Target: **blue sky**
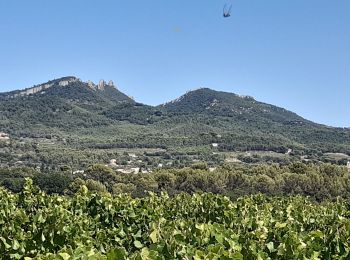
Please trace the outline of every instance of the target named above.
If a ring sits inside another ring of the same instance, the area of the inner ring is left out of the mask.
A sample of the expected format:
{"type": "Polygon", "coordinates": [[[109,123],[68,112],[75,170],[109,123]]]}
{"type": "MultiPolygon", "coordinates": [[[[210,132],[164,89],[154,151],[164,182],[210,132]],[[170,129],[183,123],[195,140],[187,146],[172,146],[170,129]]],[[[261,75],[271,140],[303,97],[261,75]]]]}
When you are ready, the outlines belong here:
{"type": "Polygon", "coordinates": [[[311,120],[328,125],[350,127],[350,0],[125,0],[62,0],[58,1],[36,0],[0,0],[0,92],[27,87],[63,76],[74,75],[84,80],[112,79],[124,93],[134,96],[137,101],[153,105],[162,103],[178,97],[188,90],[203,87],[254,96],[258,100],[287,108],[311,120]],[[222,8],[225,3],[232,4],[232,17],[225,19],[221,17],[222,8]]]}

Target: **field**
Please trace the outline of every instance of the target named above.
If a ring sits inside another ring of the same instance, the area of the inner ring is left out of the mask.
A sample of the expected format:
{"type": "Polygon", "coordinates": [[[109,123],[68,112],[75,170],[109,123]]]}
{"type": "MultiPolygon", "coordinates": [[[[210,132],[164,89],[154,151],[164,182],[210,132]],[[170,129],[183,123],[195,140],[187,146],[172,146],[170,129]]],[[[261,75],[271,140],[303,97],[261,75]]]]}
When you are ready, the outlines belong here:
{"type": "Polygon", "coordinates": [[[74,196],[48,195],[34,187],[31,180],[27,179],[23,191],[16,194],[0,188],[0,259],[163,259],[349,259],[349,243],[350,217],[349,202],[340,200],[317,204],[304,197],[269,197],[261,195],[247,196],[232,201],[226,197],[209,193],[197,194],[180,194],[170,197],[164,193],[158,195],[151,193],[143,198],[133,198],[126,194],[116,195],[90,193],[84,185],[74,196]]]}

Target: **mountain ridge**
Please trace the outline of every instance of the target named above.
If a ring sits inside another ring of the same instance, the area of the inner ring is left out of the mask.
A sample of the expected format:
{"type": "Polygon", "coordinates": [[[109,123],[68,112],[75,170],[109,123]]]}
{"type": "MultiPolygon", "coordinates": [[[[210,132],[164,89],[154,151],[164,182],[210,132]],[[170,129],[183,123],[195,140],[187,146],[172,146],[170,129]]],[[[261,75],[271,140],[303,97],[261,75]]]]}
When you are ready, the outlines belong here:
{"type": "Polygon", "coordinates": [[[104,91],[109,88],[118,90],[111,79],[107,84],[103,79],[97,84],[96,84],[89,80],[86,82],[82,81],[81,79],[74,76],[67,76],[56,79],[50,80],[44,83],[38,84],[31,87],[5,92],[0,93],[0,96],[4,98],[13,98],[27,96],[36,94],[41,93],[55,86],[65,87],[75,82],[79,82],[92,90],[99,91],[104,91]]]}
{"type": "Polygon", "coordinates": [[[73,138],[71,145],[91,149],[131,147],[144,148],[158,148],[175,151],[197,151],[201,149],[208,150],[214,142],[217,150],[221,152],[255,150],[280,152],[284,153],[291,149],[300,153],[314,154],[330,152],[340,152],[350,154],[350,129],[330,127],[315,123],[283,108],[260,102],[249,96],[243,96],[228,92],[218,91],[207,88],[202,88],[190,91],[172,101],[156,106],[149,106],[135,101],[117,89],[112,82],[100,81],[98,85],[91,82],[84,82],[75,77],[63,77],[33,87],[39,88],[36,92],[31,89],[29,93],[20,95],[21,91],[7,92],[0,94],[0,131],[9,134],[14,141],[30,136],[39,137],[51,136],[53,132],[62,139],[73,138]]]}
{"type": "MultiPolygon", "coordinates": [[[[95,91],[108,92],[109,98],[112,96],[117,89],[111,80],[107,83],[103,80],[96,84],[89,80],[85,82],[74,76],[67,76],[55,79],[27,88],[0,93],[0,98],[5,99],[27,96],[37,94],[44,94],[46,89],[47,90],[53,86],[58,85],[62,87],[68,86],[72,83],[78,82],[95,91]]],[[[223,91],[219,91],[206,87],[202,87],[188,91],[186,93],[175,99],[158,105],[149,105],[136,102],[136,103],[144,105],[148,107],[157,108],[162,108],[171,111],[174,106],[178,110],[180,105],[180,111],[183,107],[182,103],[190,95],[194,95],[200,96],[203,92],[210,93],[208,96],[213,94],[218,95],[229,95],[236,98],[234,99],[241,104],[243,103],[240,101],[249,101],[255,103],[263,104],[267,107],[262,111],[266,113],[270,112],[267,108],[279,109],[279,112],[288,112],[292,113],[299,118],[302,122],[305,121],[333,128],[340,128],[342,127],[329,126],[308,120],[297,114],[282,107],[255,100],[254,97],[246,95],[240,95],[235,93],[223,91]]],[[[133,102],[134,100],[122,92],[118,90],[120,96],[123,96],[122,100],[114,99],[114,101],[122,101],[133,102]]],[[[207,110],[211,110],[210,106],[215,109],[217,99],[213,98],[211,103],[206,105],[207,110]]],[[[203,104],[199,104],[191,99],[191,106],[195,104],[197,109],[190,112],[197,112],[203,104]]],[[[242,112],[236,109],[235,113],[244,113],[244,107],[241,107],[242,112]]],[[[245,107],[246,109],[250,108],[245,107]]]]}

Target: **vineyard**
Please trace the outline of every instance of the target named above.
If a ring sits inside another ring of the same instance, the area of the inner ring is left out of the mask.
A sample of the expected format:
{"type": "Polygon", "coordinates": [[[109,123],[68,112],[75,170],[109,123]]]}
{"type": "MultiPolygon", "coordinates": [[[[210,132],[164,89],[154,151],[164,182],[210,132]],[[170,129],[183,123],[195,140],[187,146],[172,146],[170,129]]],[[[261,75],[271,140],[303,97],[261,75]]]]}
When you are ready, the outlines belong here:
{"type": "Polygon", "coordinates": [[[269,197],[261,195],[240,198],[233,202],[224,196],[207,193],[190,195],[181,194],[170,197],[166,194],[151,194],[143,198],[133,198],[128,195],[93,194],[84,186],[73,196],[48,195],[34,187],[31,180],[27,179],[23,191],[16,194],[0,188],[0,259],[7,259],[148,259],[350,259],[350,210],[349,203],[342,200],[317,204],[304,197],[269,197]]]}

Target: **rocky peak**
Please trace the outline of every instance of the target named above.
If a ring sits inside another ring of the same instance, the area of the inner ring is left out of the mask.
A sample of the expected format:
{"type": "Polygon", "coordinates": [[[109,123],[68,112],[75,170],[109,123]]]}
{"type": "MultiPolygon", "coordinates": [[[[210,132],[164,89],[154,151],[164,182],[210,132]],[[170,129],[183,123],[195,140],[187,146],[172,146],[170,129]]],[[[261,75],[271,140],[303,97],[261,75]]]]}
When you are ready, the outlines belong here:
{"type": "Polygon", "coordinates": [[[105,90],[106,85],[107,86],[116,88],[115,87],[114,82],[111,80],[110,79],[108,83],[106,83],[106,81],[102,79],[103,80],[100,80],[97,86],[97,89],[100,90],[105,90]]]}
{"type": "Polygon", "coordinates": [[[88,87],[92,89],[95,89],[96,87],[96,85],[90,80],[88,80],[87,83],[88,87]]]}
{"type": "Polygon", "coordinates": [[[108,83],[108,86],[113,87],[115,87],[114,83],[111,79],[108,83]]]}
{"type": "Polygon", "coordinates": [[[97,89],[100,90],[104,90],[105,86],[106,86],[106,82],[104,80],[100,80],[97,86],[97,89]]]}
{"type": "Polygon", "coordinates": [[[49,88],[54,87],[67,87],[71,84],[75,82],[79,82],[81,83],[92,90],[97,91],[106,91],[105,87],[110,87],[116,89],[116,88],[113,81],[109,80],[107,84],[105,80],[101,79],[97,85],[93,81],[89,80],[86,82],[82,82],[79,78],[72,76],[66,76],[68,77],[64,77],[57,79],[52,80],[42,84],[36,85],[32,86],[34,87],[27,88],[23,90],[19,90],[6,93],[5,92],[3,96],[7,98],[11,98],[22,97],[28,96],[36,94],[44,94],[49,88]]]}
{"type": "Polygon", "coordinates": [[[63,78],[59,80],[58,81],[59,86],[66,86],[73,82],[79,81],[81,80],[75,77],[66,77],[68,78],[63,78]]]}

